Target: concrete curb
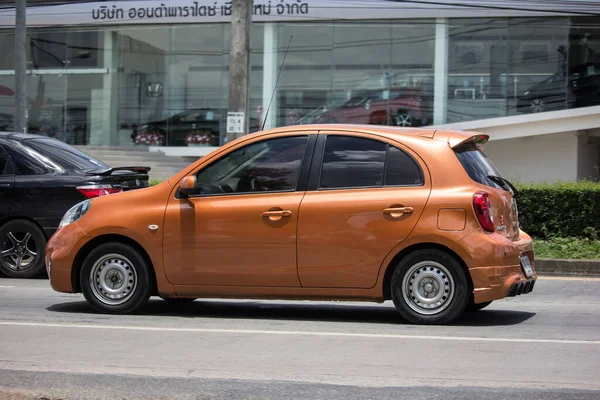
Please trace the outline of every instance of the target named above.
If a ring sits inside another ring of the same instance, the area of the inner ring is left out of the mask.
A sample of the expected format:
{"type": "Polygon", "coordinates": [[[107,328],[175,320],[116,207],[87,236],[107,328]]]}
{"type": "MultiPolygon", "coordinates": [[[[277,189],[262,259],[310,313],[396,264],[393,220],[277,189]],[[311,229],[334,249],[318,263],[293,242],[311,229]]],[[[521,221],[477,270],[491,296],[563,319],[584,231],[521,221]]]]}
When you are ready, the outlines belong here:
{"type": "Polygon", "coordinates": [[[541,276],[581,276],[600,277],[600,260],[572,260],[550,259],[535,259],[535,269],[537,274],[541,276]]]}

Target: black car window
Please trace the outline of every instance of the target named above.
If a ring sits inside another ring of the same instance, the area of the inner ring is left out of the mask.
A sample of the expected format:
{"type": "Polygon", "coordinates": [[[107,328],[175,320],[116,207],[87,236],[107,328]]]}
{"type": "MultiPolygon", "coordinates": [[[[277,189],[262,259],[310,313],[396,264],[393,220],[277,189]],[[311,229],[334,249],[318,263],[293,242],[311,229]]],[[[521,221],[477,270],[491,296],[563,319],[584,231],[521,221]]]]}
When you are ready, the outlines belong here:
{"type": "Polygon", "coordinates": [[[492,178],[489,177],[492,176],[502,177],[500,172],[486,155],[475,144],[465,144],[456,149],[455,148],[455,153],[465,170],[471,179],[476,182],[484,185],[500,189],[504,189],[505,188],[492,178]]]}
{"type": "Polygon", "coordinates": [[[423,185],[424,179],[422,170],[418,163],[407,153],[395,147],[376,140],[344,136],[329,136],[326,140],[320,184],[320,189],[367,188],[390,186],[416,186],[423,185]]]}
{"type": "Polygon", "coordinates": [[[7,146],[6,149],[16,168],[16,173],[20,175],[35,175],[44,174],[50,166],[45,165],[39,158],[32,155],[31,151],[17,144],[13,146],[7,146]]]}
{"type": "Polygon", "coordinates": [[[387,144],[379,141],[363,138],[343,136],[328,136],[326,140],[320,183],[319,187],[323,189],[363,187],[377,187],[383,185],[384,169],[387,148],[387,144]]]}
{"type": "Polygon", "coordinates": [[[198,194],[203,195],[231,193],[271,192],[276,191],[292,191],[296,188],[300,169],[307,145],[308,136],[299,136],[273,139],[251,144],[228,154],[224,157],[200,171],[197,175],[197,184],[198,194]]]}
{"type": "Polygon", "coordinates": [[[7,152],[4,150],[2,146],[0,146],[0,175],[13,175],[15,172],[7,152]]]}
{"type": "Polygon", "coordinates": [[[43,157],[47,158],[50,162],[58,165],[62,168],[68,170],[93,170],[110,168],[109,166],[74,148],[60,141],[48,138],[28,140],[23,142],[24,146],[34,151],[43,157]]]}
{"type": "Polygon", "coordinates": [[[385,171],[385,186],[409,186],[422,185],[424,182],[423,173],[420,167],[414,159],[407,153],[393,146],[389,146],[387,155],[385,171]]]}

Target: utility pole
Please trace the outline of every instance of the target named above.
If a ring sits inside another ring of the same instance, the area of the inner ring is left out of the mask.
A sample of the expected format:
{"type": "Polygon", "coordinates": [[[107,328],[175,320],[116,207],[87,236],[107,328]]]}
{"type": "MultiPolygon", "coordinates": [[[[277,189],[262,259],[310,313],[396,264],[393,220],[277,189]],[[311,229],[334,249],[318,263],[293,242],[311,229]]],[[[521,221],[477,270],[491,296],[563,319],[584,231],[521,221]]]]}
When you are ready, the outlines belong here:
{"type": "Polygon", "coordinates": [[[26,100],[27,96],[26,75],[26,0],[16,0],[15,9],[16,13],[15,28],[15,103],[14,130],[17,132],[26,132],[27,126],[27,104],[26,100]]]}
{"type": "Polygon", "coordinates": [[[249,132],[249,99],[250,77],[250,37],[252,18],[252,0],[232,0],[231,27],[231,34],[229,68],[229,93],[227,127],[227,143],[249,132]]]}

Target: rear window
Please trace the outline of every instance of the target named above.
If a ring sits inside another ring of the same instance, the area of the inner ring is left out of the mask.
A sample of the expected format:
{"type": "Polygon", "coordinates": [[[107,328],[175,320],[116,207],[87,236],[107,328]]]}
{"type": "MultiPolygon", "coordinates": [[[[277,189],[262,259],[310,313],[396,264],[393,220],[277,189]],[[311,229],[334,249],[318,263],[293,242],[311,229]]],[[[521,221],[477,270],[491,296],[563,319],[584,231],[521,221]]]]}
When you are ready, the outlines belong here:
{"type": "Polygon", "coordinates": [[[504,190],[506,189],[488,176],[495,176],[502,177],[500,172],[486,155],[474,144],[467,144],[455,149],[455,153],[470,178],[474,181],[484,185],[504,190]]]}
{"type": "Polygon", "coordinates": [[[60,141],[52,139],[37,139],[33,140],[24,141],[23,145],[33,150],[43,156],[47,158],[52,162],[67,170],[92,170],[110,168],[109,166],[74,148],[60,141]]]}

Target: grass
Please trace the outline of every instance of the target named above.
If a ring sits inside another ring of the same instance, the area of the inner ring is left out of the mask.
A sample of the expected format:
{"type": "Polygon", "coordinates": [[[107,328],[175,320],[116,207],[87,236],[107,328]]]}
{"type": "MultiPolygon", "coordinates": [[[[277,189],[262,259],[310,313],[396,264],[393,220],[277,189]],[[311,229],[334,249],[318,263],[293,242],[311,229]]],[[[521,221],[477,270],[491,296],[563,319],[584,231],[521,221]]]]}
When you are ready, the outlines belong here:
{"type": "Polygon", "coordinates": [[[599,260],[600,260],[600,240],[583,239],[573,238],[554,238],[545,240],[534,239],[535,258],[564,259],[599,260]]]}

